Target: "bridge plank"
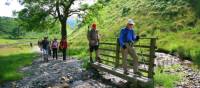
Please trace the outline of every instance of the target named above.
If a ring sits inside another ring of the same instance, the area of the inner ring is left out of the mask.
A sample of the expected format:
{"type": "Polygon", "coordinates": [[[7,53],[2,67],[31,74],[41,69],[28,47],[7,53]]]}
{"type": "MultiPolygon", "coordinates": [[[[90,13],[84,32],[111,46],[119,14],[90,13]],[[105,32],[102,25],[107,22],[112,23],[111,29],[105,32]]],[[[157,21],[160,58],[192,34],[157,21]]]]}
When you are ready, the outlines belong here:
{"type": "Polygon", "coordinates": [[[134,75],[136,74],[131,74],[131,73],[128,75],[123,74],[123,70],[118,69],[116,70],[112,70],[115,69],[111,66],[106,65],[99,63],[93,63],[92,65],[93,67],[102,71],[107,72],[111,74],[119,77],[126,80],[131,81],[137,80],[139,83],[143,83],[147,84],[152,82],[152,79],[145,77],[141,76],[141,77],[134,75]]]}

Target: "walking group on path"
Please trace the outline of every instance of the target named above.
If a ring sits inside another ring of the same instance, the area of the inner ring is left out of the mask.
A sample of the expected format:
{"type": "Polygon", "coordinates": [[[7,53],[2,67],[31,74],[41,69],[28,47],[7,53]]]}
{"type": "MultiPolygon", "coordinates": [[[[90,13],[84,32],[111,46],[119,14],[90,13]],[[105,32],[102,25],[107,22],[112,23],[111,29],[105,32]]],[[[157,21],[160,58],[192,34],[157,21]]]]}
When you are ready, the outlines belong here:
{"type": "MultiPolygon", "coordinates": [[[[135,48],[133,47],[134,43],[138,41],[140,38],[139,36],[135,34],[134,28],[135,24],[133,20],[131,19],[129,19],[127,23],[126,27],[122,28],[120,32],[119,40],[120,48],[121,46],[122,58],[122,65],[124,72],[124,74],[128,74],[128,72],[127,59],[129,54],[133,60],[133,67],[134,73],[139,75],[142,74],[138,72],[138,64],[139,66],[138,60],[138,56],[137,56],[135,48]]],[[[38,41],[38,45],[43,53],[44,59],[44,61],[48,61],[48,56],[51,56],[51,51],[53,51],[53,60],[54,58],[58,59],[58,51],[62,51],[63,58],[64,62],[66,60],[67,44],[66,36],[63,36],[59,44],[56,38],[52,41],[52,42],[48,40],[48,37],[43,37],[45,38],[41,41],[38,41]]],[[[97,29],[97,25],[94,23],[90,26],[92,27],[88,27],[89,29],[87,33],[87,37],[89,44],[89,50],[90,62],[94,63],[93,59],[93,55],[92,54],[94,50],[96,55],[95,58],[95,62],[99,62],[100,63],[102,62],[99,56],[99,46],[100,36],[97,29]]]]}
{"type": "Polygon", "coordinates": [[[48,37],[43,37],[45,38],[41,41],[38,41],[38,45],[40,49],[43,53],[44,61],[48,62],[46,61],[48,61],[48,57],[51,56],[51,55],[53,51],[53,55],[52,58],[57,60],[58,58],[58,51],[61,51],[63,56],[63,59],[65,62],[66,58],[67,44],[67,42],[66,37],[63,37],[60,42],[60,44],[56,38],[53,39],[55,40],[51,41],[53,42],[49,41],[48,37]]]}

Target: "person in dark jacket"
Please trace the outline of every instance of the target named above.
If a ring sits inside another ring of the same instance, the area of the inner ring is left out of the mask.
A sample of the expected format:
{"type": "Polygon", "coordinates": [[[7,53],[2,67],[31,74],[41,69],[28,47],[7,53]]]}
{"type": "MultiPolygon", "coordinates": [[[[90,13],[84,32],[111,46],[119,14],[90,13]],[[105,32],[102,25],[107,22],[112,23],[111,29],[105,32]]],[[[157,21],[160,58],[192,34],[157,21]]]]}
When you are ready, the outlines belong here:
{"type": "Polygon", "coordinates": [[[59,46],[63,54],[63,59],[65,62],[66,58],[66,55],[67,51],[66,53],[67,49],[67,40],[65,35],[61,40],[60,42],[60,46],[59,46]]]}
{"type": "Polygon", "coordinates": [[[131,19],[129,19],[126,27],[121,30],[119,40],[120,45],[122,53],[122,57],[123,57],[122,61],[124,72],[124,74],[128,74],[127,65],[127,58],[128,54],[130,55],[133,60],[133,66],[134,64],[133,70],[134,68],[134,73],[136,74],[140,73],[138,71],[138,56],[137,56],[135,48],[133,47],[133,43],[139,40],[139,36],[136,36],[135,32],[134,31],[134,26],[135,24],[133,20],[131,19]]]}
{"type": "Polygon", "coordinates": [[[48,54],[49,44],[48,37],[44,37],[44,41],[43,39],[41,43],[42,45],[42,49],[45,62],[46,61],[48,61],[48,54]]]}

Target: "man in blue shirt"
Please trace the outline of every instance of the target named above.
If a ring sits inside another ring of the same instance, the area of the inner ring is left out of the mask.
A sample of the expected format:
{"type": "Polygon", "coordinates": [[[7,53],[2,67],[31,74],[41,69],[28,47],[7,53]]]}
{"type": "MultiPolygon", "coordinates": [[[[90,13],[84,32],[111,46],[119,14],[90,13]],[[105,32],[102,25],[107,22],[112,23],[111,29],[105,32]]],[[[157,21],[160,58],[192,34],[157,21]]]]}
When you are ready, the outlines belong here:
{"type": "Polygon", "coordinates": [[[128,74],[127,65],[127,58],[128,54],[130,55],[133,60],[134,67],[133,68],[135,74],[136,74],[140,73],[138,71],[138,57],[136,53],[134,46],[133,48],[133,43],[139,40],[139,36],[136,36],[134,30],[134,26],[135,24],[133,20],[131,19],[129,19],[126,27],[121,30],[119,40],[120,45],[122,52],[122,59],[123,57],[122,61],[124,72],[124,74],[128,74]]]}

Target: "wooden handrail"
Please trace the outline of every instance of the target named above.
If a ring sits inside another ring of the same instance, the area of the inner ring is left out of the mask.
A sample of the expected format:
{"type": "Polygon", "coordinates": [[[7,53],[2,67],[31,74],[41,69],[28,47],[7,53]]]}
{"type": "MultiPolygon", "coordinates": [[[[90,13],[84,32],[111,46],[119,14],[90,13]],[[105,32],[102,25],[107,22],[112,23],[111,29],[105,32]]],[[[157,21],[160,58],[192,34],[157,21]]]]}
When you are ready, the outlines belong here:
{"type": "Polygon", "coordinates": [[[111,49],[99,48],[99,50],[109,51],[116,52],[116,50],[111,49]]]}
{"type": "MultiPolygon", "coordinates": [[[[135,47],[139,47],[146,48],[150,48],[150,46],[144,45],[132,45],[135,47]]],[[[99,44],[108,45],[116,45],[116,43],[103,43],[105,42],[99,44]]]]}
{"type": "Polygon", "coordinates": [[[116,56],[106,55],[108,54],[103,54],[101,53],[100,55],[113,58],[116,58],[116,56]]]}
{"type": "Polygon", "coordinates": [[[139,47],[146,48],[150,48],[150,46],[144,45],[132,45],[135,47],[139,47]]]}
{"type": "MultiPolygon", "coordinates": [[[[155,67],[154,61],[155,55],[156,43],[156,39],[159,39],[155,37],[151,37],[153,38],[139,38],[142,39],[149,39],[150,41],[150,45],[132,45],[135,47],[147,48],[149,53],[148,54],[142,53],[137,53],[137,55],[147,57],[146,59],[148,59],[148,61],[138,61],[139,64],[147,66],[147,68],[145,67],[146,68],[141,68],[137,69],[141,72],[143,72],[147,73],[147,77],[151,79],[153,79],[154,71],[154,65],[155,67]]],[[[100,60],[105,61],[105,64],[107,61],[108,65],[110,63],[116,67],[121,67],[122,63],[120,62],[120,58],[122,61],[122,57],[120,57],[120,47],[118,39],[114,38],[117,40],[116,43],[112,43],[100,42],[100,46],[102,43],[102,45],[106,45],[110,46],[108,45],[116,46],[115,49],[103,48],[99,48],[99,50],[104,51],[116,52],[115,56],[114,54],[112,55],[107,54],[104,52],[105,53],[100,53],[100,55],[106,57],[113,58],[115,58],[111,60],[113,61],[109,60],[103,59],[100,60]]],[[[133,68],[133,60],[131,59],[126,60],[128,61],[128,67],[133,68]]]]}
{"type": "Polygon", "coordinates": [[[103,61],[114,64],[115,62],[109,60],[101,59],[101,61],[103,61]]]}
{"type": "Polygon", "coordinates": [[[101,43],[101,42],[98,44],[110,45],[116,45],[116,43],[101,43]]]}

